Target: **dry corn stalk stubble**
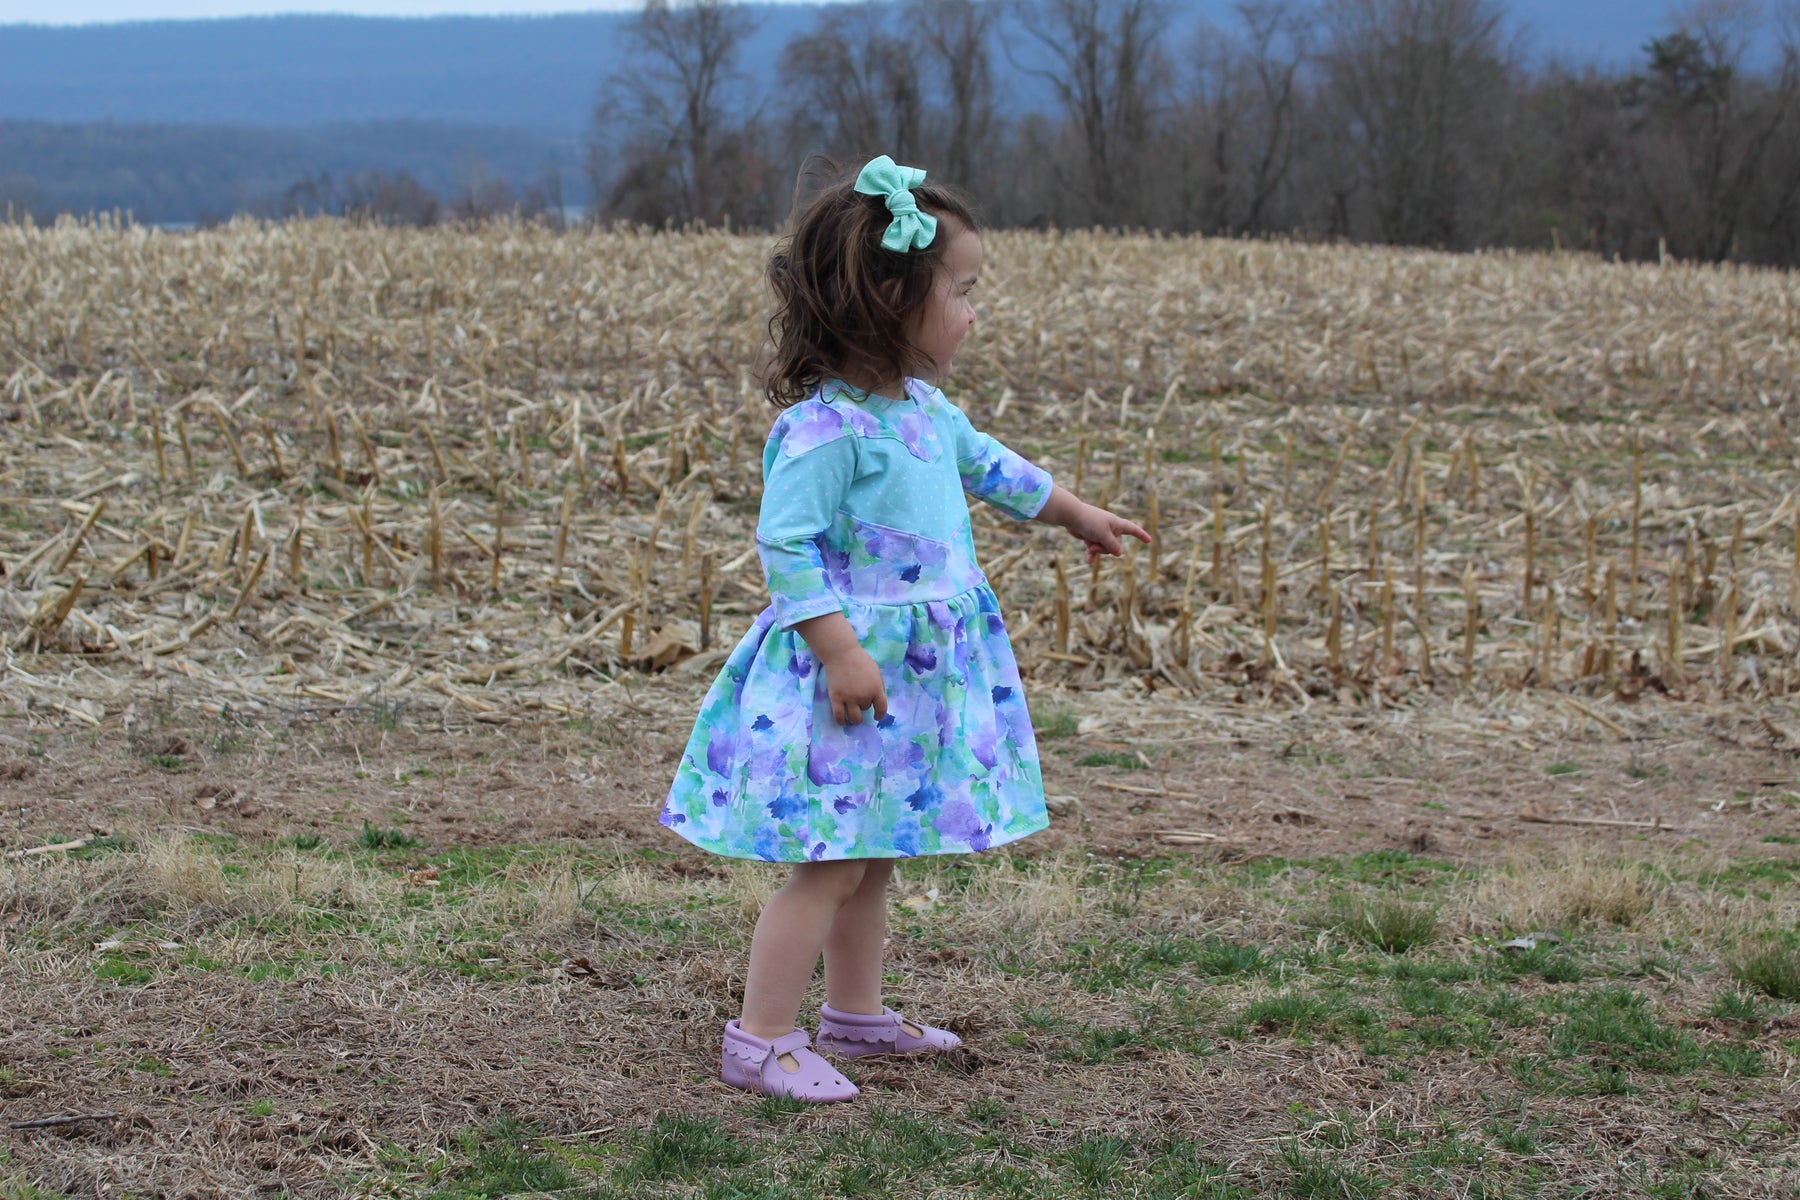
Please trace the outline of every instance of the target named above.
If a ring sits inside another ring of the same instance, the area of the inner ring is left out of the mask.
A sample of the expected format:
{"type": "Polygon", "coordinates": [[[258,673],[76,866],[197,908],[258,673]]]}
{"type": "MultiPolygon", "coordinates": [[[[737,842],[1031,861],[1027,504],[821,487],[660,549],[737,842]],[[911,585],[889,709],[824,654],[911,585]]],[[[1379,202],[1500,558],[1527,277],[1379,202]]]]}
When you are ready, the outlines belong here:
{"type": "MultiPolygon", "coordinates": [[[[184,702],[254,711],[407,700],[490,722],[575,713],[593,678],[631,670],[707,671],[765,597],[751,538],[769,410],[751,378],[763,336],[762,236],[546,230],[516,223],[420,233],[324,222],[244,223],[189,235],[66,221],[50,229],[0,228],[1,441],[0,612],[10,667],[1,688],[92,722],[119,711],[147,681],[184,702]]],[[[1266,705],[1446,694],[1490,699],[1522,689],[1775,698],[1796,693],[1800,567],[1792,388],[1800,291],[1792,275],[1731,269],[1617,266],[1564,256],[1476,256],[1147,237],[991,234],[981,319],[949,391],[980,423],[1097,499],[1158,525],[1158,550],[1074,574],[1059,567],[1059,534],[977,512],[977,540],[1002,592],[1023,665],[1037,684],[1158,689],[1266,705]]]]}

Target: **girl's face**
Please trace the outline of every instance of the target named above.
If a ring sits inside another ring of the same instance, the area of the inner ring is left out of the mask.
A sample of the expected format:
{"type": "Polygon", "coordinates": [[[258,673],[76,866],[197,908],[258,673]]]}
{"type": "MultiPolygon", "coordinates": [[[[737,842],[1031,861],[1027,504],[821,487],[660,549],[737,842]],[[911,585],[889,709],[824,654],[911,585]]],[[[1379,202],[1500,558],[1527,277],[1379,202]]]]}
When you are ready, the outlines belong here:
{"type": "Polygon", "coordinates": [[[955,231],[947,245],[929,298],[907,324],[908,342],[923,356],[931,381],[941,379],[947,374],[958,348],[974,322],[975,314],[970,294],[977,281],[983,254],[980,238],[974,231],[947,217],[940,217],[940,228],[955,231]]]}

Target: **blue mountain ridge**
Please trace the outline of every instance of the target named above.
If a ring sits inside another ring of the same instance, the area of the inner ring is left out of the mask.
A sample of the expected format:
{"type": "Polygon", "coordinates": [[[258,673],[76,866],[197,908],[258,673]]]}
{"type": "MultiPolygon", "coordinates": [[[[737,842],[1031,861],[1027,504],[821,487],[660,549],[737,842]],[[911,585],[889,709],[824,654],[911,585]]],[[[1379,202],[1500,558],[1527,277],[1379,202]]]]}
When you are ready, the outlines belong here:
{"type": "MultiPolygon", "coordinates": [[[[555,170],[567,204],[592,202],[582,166],[603,81],[628,64],[630,11],[526,17],[381,18],[308,15],[60,26],[0,24],[0,198],[25,197],[43,211],[130,210],[144,220],[173,222],[266,205],[292,182],[329,172],[335,180],[372,170],[409,172],[441,196],[456,194],[466,180],[481,172],[521,187],[555,170]]],[[[1662,4],[1635,0],[1506,0],[1512,38],[1528,60],[1620,66],[1640,60],[1644,43],[1672,24],[1662,4]]],[[[782,50],[791,39],[813,28],[825,5],[763,2],[745,4],[758,25],[739,57],[743,100],[782,110],[782,50]]],[[[1025,68],[1047,66],[1049,53],[1008,18],[997,36],[1001,103],[1014,114],[1050,108],[1054,100],[1048,83],[1025,68]]],[[[1234,0],[1176,0],[1166,44],[1179,63],[1191,57],[1202,25],[1234,26],[1234,0]]]]}
{"type": "MultiPolygon", "coordinates": [[[[555,138],[586,133],[602,79],[625,63],[627,12],[594,12],[534,17],[369,18],[334,16],[288,16],[64,26],[0,25],[0,117],[65,122],[153,122],[292,127],[381,119],[425,120],[524,129],[555,138]]],[[[1620,63],[1636,59],[1644,42],[1668,25],[1663,5],[1636,0],[1509,0],[1514,24],[1531,56],[1620,63]]],[[[817,19],[815,4],[750,4],[760,26],[745,48],[741,68],[751,81],[777,89],[781,47],[817,19]]],[[[1178,4],[1170,44],[1181,53],[1201,20],[1230,25],[1232,0],[1190,0],[1178,4]]],[[[1027,106],[1048,99],[1039,83],[1005,89],[1027,106]]],[[[1015,53],[1031,57],[1031,46],[1014,31],[1009,36],[1015,53]]]]}

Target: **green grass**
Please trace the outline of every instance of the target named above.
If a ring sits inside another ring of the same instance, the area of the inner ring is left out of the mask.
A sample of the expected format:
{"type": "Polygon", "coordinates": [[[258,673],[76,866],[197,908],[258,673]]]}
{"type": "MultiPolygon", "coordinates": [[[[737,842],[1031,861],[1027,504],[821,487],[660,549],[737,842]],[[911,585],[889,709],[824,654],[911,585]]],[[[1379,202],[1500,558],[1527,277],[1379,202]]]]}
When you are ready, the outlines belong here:
{"type": "Polygon", "coordinates": [[[455,1140],[468,1165],[451,1180],[427,1193],[429,1200],[475,1200],[547,1192],[564,1192],[576,1186],[576,1180],[562,1160],[541,1148],[533,1128],[510,1118],[503,1118],[481,1133],[465,1132],[455,1140]]]}
{"type": "Polygon", "coordinates": [[[95,975],[100,979],[123,985],[137,985],[151,983],[155,978],[155,973],[147,967],[122,958],[108,956],[97,963],[94,968],[95,975]]]}
{"type": "Polygon", "coordinates": [[[445,1155],[420,1155],[392,1146],[383,1157],[384,1174],[365,1183],[375,1194],[431,1200],[454,1200],[546,1194],[591,1200],[670,1196],[810,1200],[822,1195],[907,1197],[931,1194],[1045,1200],[1129,1195],[1166,1200],[1250,1200],[1260,1194],[1190,1140],[1086,1132],[1057,1137],[1047,1150],[1030,1148],[948,1120],[915,1115],[884,1106],[843,1112],[848,1119],[824,1123],[807,1119],[805,1106],[755,1113],[762,1130],[734,1131],[717,1119],[664,1114],[601,1145],[557,1142],[510,1118],[454,1136],[445,1155]]]}
{"type": "Polygon", "coordinates": [[[1340,893],[1329,900],[1324,908],[1321,923],[1358,942],[1392,953],[1399,954],[1431,942],[1436,936],[1439,918],[1435,908],[1389,895],[1368,895],[1353,893],[1340,893]]]}
{"type": "Polygon", "coordinates": [[[374,850],[416,848],[424,845],[423,840],[414,837],[398,829],[384,829],[373,826],[365,819],[362,824],[362,831],[357,843],[365,849],[374,850]]]}
{"type": "Polygon", "coordinates": [[[1286,990],[1277,995],[1248,1003],[1223,1030],[1228,1036],[1239,1038],[1254,1036],[1289,1038],[1306,1041],[1340,1041],[1351,1035],[1373,1034],[1384,1024],[1378,1013],[1348,993],[1315,995],[1298,990],[1286,990]]]}
{"type": "MultiPolygon", "coordinates": [[[[0,1174],[0,1200],[70,1200],[67,1193],[43,1190],[17,1176],[9,1178],[4,1174],[0,1174]]],[[[0,1157],[0,1167],[5,1167],[6,1161],[0,1157]]]]}
{"type": "Polygon", "coordinates": [[[740,1166],[749,1160],[748,1149],[721,1128],[715,1120],[666,1115],[656,1118],[654,1125],[642,1135],[634,1155],[625,1161],[617,1173],[618,1180],[623,1183],[674,1180],[692,1181],[710,1173],[740,1166]]]}
{"type": "Polygon", "coordinates": [[[1133,987],[1160,975],[1185,974],[1201,980],[1255,974],[1268,966],[1262,947],[1214,938],[1195,939],[1171,935],[1159,935],[1132,942],[1082,941],[1070,947],[1069,968],[1078,981],[1091,990],[1113,990],[1133,987]]]}
{"type": "Polygon", "coordinates": [[[1074,709],[1064,706],[1055,706],[1044,709],[1034,717],[1034,732],[1039,740],[1058,740],[1073,737],[1079,732],[1079,718],[1074,709]]]}
{"type": "Polygon", "coordinates": [[[1774,999],[1793,1002],[1800,1001],[1800,946],[1787,943],[1769,943],[1745,951],[1730,961],[1731,974],[1739,981],[1774,999]]]}
{"type": "Polygon", "coordinates": [[[400,729],[405,705],[403,701],[391,701],[376,699],[365,710],[370,723],[378,730],[384,732],[394,732],[400,729]]]}
{"type": "Polygon", "coordinates": [[[1109,767],[1122,770],[1145,770],[1147,766],[1137,754],[1121,751],[1102,751],[1085,755],[1077,760],[1077,765],[1087,767],[1109,767]]]}

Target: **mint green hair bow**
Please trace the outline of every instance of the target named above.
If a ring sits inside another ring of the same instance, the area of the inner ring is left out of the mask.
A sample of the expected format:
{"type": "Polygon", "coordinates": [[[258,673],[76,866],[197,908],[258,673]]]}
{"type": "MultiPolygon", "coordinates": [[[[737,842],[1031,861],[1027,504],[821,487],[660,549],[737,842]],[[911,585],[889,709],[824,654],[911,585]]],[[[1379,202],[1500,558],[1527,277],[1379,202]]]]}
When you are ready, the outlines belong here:
{"type": "Polygon", "coordinates": [[[936,218],[920,211],[911,190],[924,182],[927,173],[923,170],[899,165],[885,153],[863,166],[854,186],[856,192],[883,198],[893,218],[882,238],[882,247],[897,253],[924,249],[934,241],[938,223],[936,218]]]}

